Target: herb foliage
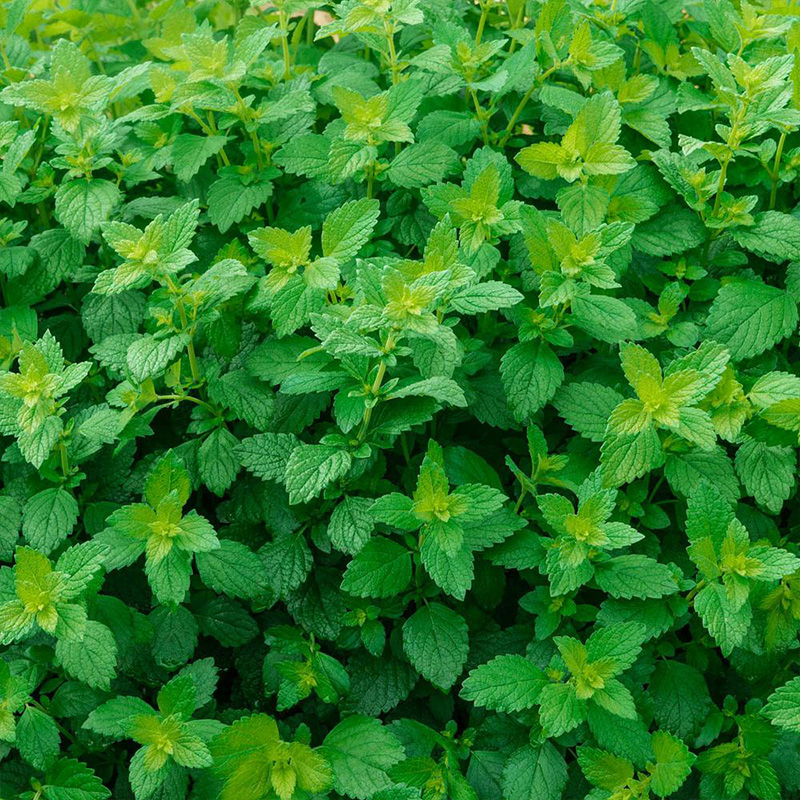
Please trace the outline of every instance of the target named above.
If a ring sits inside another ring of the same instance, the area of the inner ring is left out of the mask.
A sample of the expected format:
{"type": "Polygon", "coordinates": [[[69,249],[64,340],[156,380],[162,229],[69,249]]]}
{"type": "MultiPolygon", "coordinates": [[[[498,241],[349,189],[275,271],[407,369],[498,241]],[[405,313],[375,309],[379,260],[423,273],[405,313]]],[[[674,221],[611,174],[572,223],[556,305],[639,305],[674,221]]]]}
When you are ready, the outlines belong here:
{"type": "Polygon", "coordinates": [[[800,294],[800,23],[794,6],[766,0],[476,0],[276,0],[272,6],[235,0],[8,0],[0,10],[0,436],[0,795],[31,800],[285,800],[328,797],[361,800],[689,800],[789,800],[800,796],[800,567],[796,492],[800,402],[797,329],[800,294]]]}

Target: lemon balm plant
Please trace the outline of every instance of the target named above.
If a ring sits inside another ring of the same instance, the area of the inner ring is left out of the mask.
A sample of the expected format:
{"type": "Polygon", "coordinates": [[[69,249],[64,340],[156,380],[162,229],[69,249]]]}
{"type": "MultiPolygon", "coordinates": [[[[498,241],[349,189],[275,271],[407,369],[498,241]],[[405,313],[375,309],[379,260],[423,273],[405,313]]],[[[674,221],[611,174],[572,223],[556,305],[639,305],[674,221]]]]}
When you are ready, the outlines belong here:
{"type": "Polygon", "coordinates": [[[800,396],[797,326],[800,292],[800,18],[794,6],[766,0],[477,0],[281,0],[273,4],[238,0],[8,0],[0,15],[0,796],[28,800],[653,800],[789,800],[800,797],[800,520],[797,497],[800,396]]]}

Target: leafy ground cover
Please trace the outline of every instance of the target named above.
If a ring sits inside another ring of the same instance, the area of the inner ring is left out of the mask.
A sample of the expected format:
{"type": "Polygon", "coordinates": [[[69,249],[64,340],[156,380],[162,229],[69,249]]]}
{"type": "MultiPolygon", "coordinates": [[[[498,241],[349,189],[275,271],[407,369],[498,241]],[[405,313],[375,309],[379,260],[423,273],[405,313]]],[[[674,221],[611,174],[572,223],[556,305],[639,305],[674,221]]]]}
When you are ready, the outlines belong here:
{"type": "Polygon", "coordinates": [[[0,796],[30,800],[285,800],[329,797],[359,800],[789,800],[800,797],[800,567],[796,492],[800,397],[797,327],[800,296],[800,12],[794,3],[678,0],[347,0],[331,5],[289,0],[267,7],[222,0],[9,0],[0,8],[0,447],[0,796]]]}

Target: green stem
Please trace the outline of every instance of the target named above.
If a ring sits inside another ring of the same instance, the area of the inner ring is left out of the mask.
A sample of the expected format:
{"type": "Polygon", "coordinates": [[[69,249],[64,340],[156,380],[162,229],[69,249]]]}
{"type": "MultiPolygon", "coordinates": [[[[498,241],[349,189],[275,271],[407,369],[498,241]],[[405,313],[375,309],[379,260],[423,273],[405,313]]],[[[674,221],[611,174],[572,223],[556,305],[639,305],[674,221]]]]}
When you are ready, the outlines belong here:
{"type": "Polygon", "coordinates": [[[12,67],[8,58],[7,52],[4,45],[0,42],[0,56],[2,59],[4,66],[6,70],[11,70],[12,67]]]}
{"type": "Polygon", "coordinates": [[[481,13],[476,34],[475,43],[476,47],[480,45],[482,38],[488,14],[489,7],[488,2],[481,2],[481,13]]]}
{"type": "Polygon", "coordinates": [[[399,80],[399,73],[397,56],[394,41],[394,28],[387,20],[384,25],[390,57],[390,65],[392,76],[392,81],[393,85],[397,85],[399,80]]]}
{"type": "MultiPolygon", "coordinates": [[[[379,391],[386,373],[386,366],[385,361],[381,361],[375,380],[370,391],[371,395],[376,396],[379,391]]],[[[358,441],[361,442],[365,439],[372,413],[374,406],[370,406],[365,409],[364,415],[358,435],[358,441]]]]}
{"type": "Polygon", "coordinates": [[[185,111],[185,113],[197,122],[203,132],[208,136],[212,136],[213,133],[206,123],[199,116],[193,109],[185,111]]]}
{"type": "MultiPolygon", "coordinates": [[[[241,95],[238,87],[233,86],[233,91],[240,109],[240,115],[246,131],[247,129],[247,124],[251,117],[251,112],[241,95]]],[[[263,163],[259,138],[256,131],[253,130],[249,133],[256,157],[259,170],[263,170],[263,163]]]]}
{"type": "Polygon", "coordinates": [[[712,211],[712,216],[716,215],[720,207],[724,188],[726,181],[727,170],[730,159],[728,157],[721,165],[720,174],[714,204],[712,211]]]}
{"type": "Polygon", "coordinates": [[[370,162],[366,169],[367,175],[367,199],[373,199],[374,181],[374,162],[370,162]]]}
{"type": "Polygon", "coordinates": [[[502,148],[504,146],[509,138],[518,119],[531,97],[537,86],[534,82],[521,99],[511,117],[507,125],[499,144],[502,148]]]}
{"type": "Polygon", "coordinates": [[[63,440],[59,443],[60,465],[64,479],[69,478],[70,470],[69,458],[66,445],[63,440]]]}
{"type": "Polygon", "coordinates": [[[167,395],[156,395],[155,399],[157,403],[163,401],[167,403],[181,402],[186,400],[196,404],[206,409],[210,413],[215,416],[217,415],[216,409],[211,405],[202,399],[186,394],[169,394],[167,395]]]}
{"type": "Polygon", "coordinates": [[[49,228],[50,224],[50,218],[49,213],[44,202],[37,203],[37,209],[42,219],[43,224],[44,228],[49,228]]]}
{"type": "Polygon", "coordinates": [[[30,171],[31,177],[35,176],[44,153],[45,149],[45,143],[50,120],[50,115],[48,114],[44,116],[41,128],[41,135],[39,145],[35,159],[30,171]]]}
{"type": "MultiPolygon", "coordinates": [[[[506,3],[506,9],[508,13],[509,21],[509,31],[515,31],[523,27],[523,23],[525,11],[524,4],[515,18],[507,2],[506,3]]],[[[512,38],[509,50],[509,55],[513,54],[516,48],[517,40],[512,38]]]]}
{"type": "Polygon", "coordinates": [[[715,200],[712,212],[712,216],[716,216],[721,204],[723,191],[725,186],[728,166],[733,157],[739,142],[738,135],[738,129],[740,122],[740,117],[746,113],[748,101],[744,101],[743,109],[733,117],[730,132],[726,144],[728,152],[724,162],[721,167],[715,200]]]}
{"type": "Polygon", "coordinates": [[[401,446],[406,465],[410,465],[410,461],[411,461],[407,438],[405,431],[400,435],[401,446]]]}
{"type": "Polygon", "coordinates": [[[49,716],[61,734],[73,744],[77,744],[77,739],[73,736],[71,732],[60,724],[41,703],[33,699],[29,699],[28,705],[33,706],[43,713],[49,716]]]}
{"type": "Polygon", "coordinates": [[[477,94],[470,84],[469,88],[469,92],[474,104],[479,122],[481,126],[483,142],[487,146],[489,145],[488,126],[488,120],[480,104],[477,94]]]}
{"type": "Polygon", "coordinates": [[[776,202],[776,198],[779,179],[780,164],[787,134],[785,131],[781,133],[777,147],[775,157],[771,178],[771,188],[769,206],[770,211],[774,209],[776,202]]]}
{"type": "Polygon", "coordinates": [[[687,602],[690,604],[695,597],[704,587],[706,583],[705,580],[700,580],[695,586],[689,593],[686,598],[687,602]]]}
{"type": "Polygon", "coordinates": [[[288,43],[288,21],[285,11],[281,10],[279,13],[279,18],[280,28],[283,34],[282,39],[282,47],[284,66],[283,80],[289,80],[291,76],[291,58],[288,43]]]}
{"type": "Polygon", "coordinates": [[[193,340],[190,338],[187,349],[190,367],[190,370],[194,384],[200,382],[200,373],[195,350],[193,340]]]}
{"type": "Polygon", "coordinates": [[[165,275],[167,285],[170,291],[175,297],[176,306],[182,326],[182,332],[187,334],[189,338],[187,349],[192,379],[194,383],[199,383],[201,379],[196,353],[193,340],[193,332],[190,327],[182,297],[178,288],[169,275],[165,275]]]}
{"type": "Polygon", "coordinates": [[[645,502],[650,503],[652,502],[658,490],[662,484],[665,479],[665,475],[663,473],[656,482],[648,496],[645,502]]]}
{"type": "MultiPolygon", "coordinates": [[[[377,373],[370,390],[371,396],[377,398],[379,392],[386,374],[387,369],[385,360],[383,358],[379,365],[377,373]]],[[[359,442],[364,442],[374,406],[369,406],[365,410],[361,425],[357,437],[359,442]]],[[[387,353],[394,347],[394,340],[392,334],[389,334],[383,351],[387,353]]]]}
{"type": "Polygon", "coordinates": [[[534,91],[542,85],[548,77],[567,63],[557,62],[537,78],[521,99],[511,117],[499,142],[499,146],[504,146],[511,135],[518,119],[529,101],[534,91]]]}
{"type": "MultiPolygon", "coordinates": [[[[203,132],[208,136],[216,135],[216,130],[211,127],[203,121],[197,113],[192,109],[184,109],[184,113],[185,113],[197,122],[203,132]]],[[[219,154],[225,166],[230,166],[230,161],[225,151],[224,146],[219,150],[219,154]]]]}

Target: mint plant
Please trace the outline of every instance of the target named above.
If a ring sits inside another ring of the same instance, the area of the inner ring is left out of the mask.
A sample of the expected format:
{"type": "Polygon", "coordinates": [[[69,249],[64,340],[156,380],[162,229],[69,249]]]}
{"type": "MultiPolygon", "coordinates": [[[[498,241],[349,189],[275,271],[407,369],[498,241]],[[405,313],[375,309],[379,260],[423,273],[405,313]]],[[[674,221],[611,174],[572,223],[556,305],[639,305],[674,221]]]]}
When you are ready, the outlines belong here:
{"type": "Polygon", "coordinates": [[[798,535],[800,224],[800,21],[792,4],[730,0],[520,0],[437,3],[425,0],[8,1],[0,15],[0,797],[30,800],[638,800],[800,800],[800,541],[798,535]]]}

